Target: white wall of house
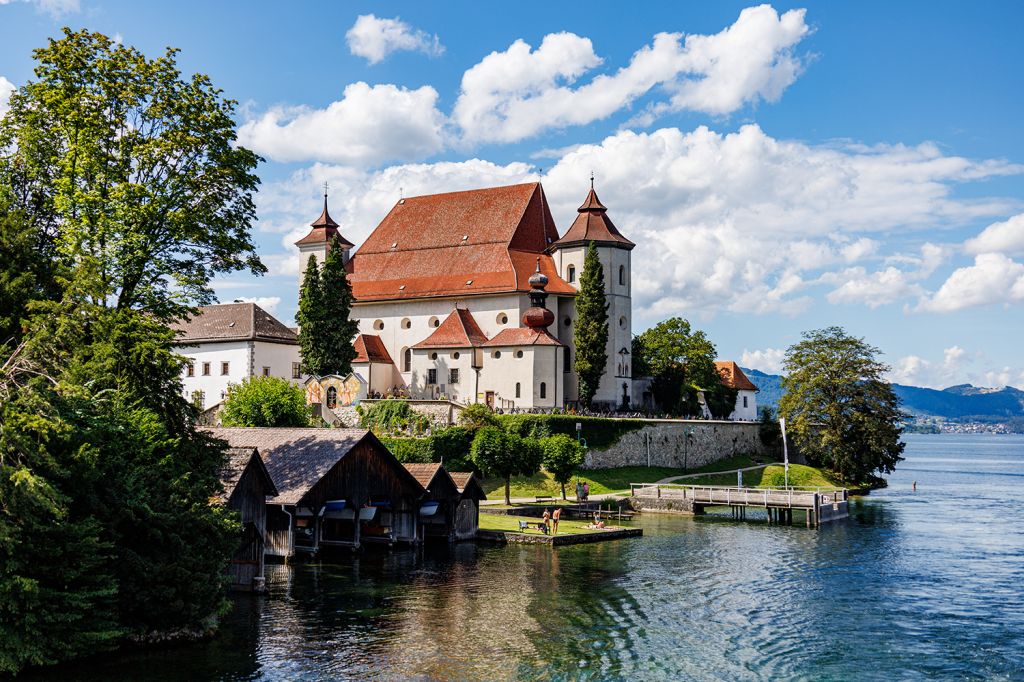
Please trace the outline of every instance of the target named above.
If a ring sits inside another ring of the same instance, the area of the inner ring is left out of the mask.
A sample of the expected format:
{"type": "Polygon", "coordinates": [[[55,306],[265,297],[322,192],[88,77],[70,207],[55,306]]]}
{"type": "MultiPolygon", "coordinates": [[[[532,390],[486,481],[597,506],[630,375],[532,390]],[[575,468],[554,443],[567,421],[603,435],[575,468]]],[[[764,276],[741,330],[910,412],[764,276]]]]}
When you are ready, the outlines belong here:
{"type": "Polygon", "coordinates": [[[248,377],[262,375],[264,366],[269,369],[269,375],[289,379],[299,384],[305,377],[294,378],[292,363],[300,362],[299,347],[294,345],[244,340],[226,340],[179,347],[174,350],[191,361],[192,372],[187,366],[182,372],[183,395],[190,401],[194,400],[197,392],[201,392],[203,410],[223,401],[229,385],[238,383],[248,377]],[[226,373],[223,363],[227,363],[226,373]]]}
{"type": "Polygon", "coordinates": [[[728,419],[737,420],[755,421],[758,418],[756,400],[756,392],[748,390],[738,390],[735,408],[728,419]]]}

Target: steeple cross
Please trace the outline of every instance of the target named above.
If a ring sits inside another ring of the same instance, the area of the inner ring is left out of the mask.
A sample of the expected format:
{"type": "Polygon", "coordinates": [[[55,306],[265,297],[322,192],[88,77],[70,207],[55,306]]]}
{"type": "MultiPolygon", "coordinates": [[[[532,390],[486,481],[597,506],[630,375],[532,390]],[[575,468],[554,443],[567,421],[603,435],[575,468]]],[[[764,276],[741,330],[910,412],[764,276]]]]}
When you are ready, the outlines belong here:
{"type": "Polygon", "coordinates": [[[329,184],[326,180],[323,184],[324,196],[327,197],[329,188],[329,184]]]}

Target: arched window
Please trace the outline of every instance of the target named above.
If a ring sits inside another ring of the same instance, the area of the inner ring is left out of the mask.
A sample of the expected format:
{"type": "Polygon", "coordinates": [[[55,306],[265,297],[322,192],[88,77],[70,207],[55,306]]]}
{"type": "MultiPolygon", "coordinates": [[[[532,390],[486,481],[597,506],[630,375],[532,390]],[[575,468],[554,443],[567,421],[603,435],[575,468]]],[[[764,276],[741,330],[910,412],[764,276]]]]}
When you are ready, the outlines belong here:
{"type": "Polygon", "coordinates": [[[575,276],[576,270],[574,265],[569,265],[567,269],[567,282],[571,283],[575,282],[575,276]]]}
{"type": "Polygon", "coordinates": [[[521,385],[518,381],[515,385],[515,397],[520,399],[521,395],[521,385]]]}
{"type": "Polygon", "coordinates": [[[407,372],[411,371],[411,356],[412,358],[411,348],[406,348],[403,352],[402,371],[407,372]]]}
{"type": "Polygon", "coordinates": [[[542,399],[546,399],[546,385],[545,381],[540,383],[539,393],[540,393],[539,397],[542,399]]]}
{"type": "Polygon", "coordinates": [[[332,409],[337,407],[337,390],[334,386],[330,386],[327,391],[327,407],[332,409]]]}
{"type": "Polygon", "coordinates": [[[619,271],[619,285],[626,285],[626,279],[625,266],[620,264],[619,271]]]}

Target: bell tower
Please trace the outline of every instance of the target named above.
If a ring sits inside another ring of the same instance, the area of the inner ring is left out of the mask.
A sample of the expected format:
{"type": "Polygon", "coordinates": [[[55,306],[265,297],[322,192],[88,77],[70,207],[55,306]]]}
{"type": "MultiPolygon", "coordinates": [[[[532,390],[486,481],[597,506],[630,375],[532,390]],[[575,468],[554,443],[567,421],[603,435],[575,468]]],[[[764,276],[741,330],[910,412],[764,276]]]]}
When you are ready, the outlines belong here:
{"type": "MultiPolygon", "coordinates": [[[[591,174],[591,186],[574,222],[565,235],[551,246],[552,254],[561,277],[578,289],[583,271],[585,256],[590,243],[594,243],[604,272],[605,294],[608,304],[609,326],[606,369],[593,400],[611,407],[628,407],[632,400],[631,349],[632,345],[631,278],[631,252],[636,245],[621,234],[607,214],[607,208],[600,201],[594,188],[594,178],[591,174]]],[[[560,340],[575,349],[570,327],[560,327],[560,340]]],[[[568,385],[566,399],[573,399],[568,385]]],[[[571,315],[575,323],[576,312],[574,306],[571,315]]]]}
{"type": "Polygon", "coordinates": [[[331,217],[328,210],[328,187],[325,182],[324,189],[324,200],[322,213],[311,225],[311,230],[307,235],[295,243],[299,250],[299,284],[301,288],[310,255],[315,255],[319,266],[322,267],[329,249],[335,238],[343,253],[343,261],[348,262],[350,251],[355,246],[340,234],[339,226],[331,217]]]}

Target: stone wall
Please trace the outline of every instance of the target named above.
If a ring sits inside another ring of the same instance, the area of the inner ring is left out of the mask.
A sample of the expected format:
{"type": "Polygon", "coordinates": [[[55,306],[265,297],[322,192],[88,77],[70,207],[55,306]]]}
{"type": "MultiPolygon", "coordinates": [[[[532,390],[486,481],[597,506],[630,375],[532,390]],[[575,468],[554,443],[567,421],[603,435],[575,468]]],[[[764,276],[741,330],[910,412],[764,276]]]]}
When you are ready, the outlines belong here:
{"type": "MultiPolygon", "coordinates": [[[[425,415],[435,424],[442,426],[447,426],[457,423],[460,414],[464,406],[449,401],[433,400],[407,400],[408,404],[415,412],[425,415]]],[[[332,410],[336,418],[347,427],[359,427],[359,417],[354,406],[338,406],[332,410]]],[[[382,400],[366,399],[361,402],[364,410],[382,400]]]]}
{"type": "Polygon", "coordinates": [[[739,455],[761,456],[766,453],[758,435],[759,427],[758,423],[700,420],[650,420],[650,425],[624,435],[614,444],[605,449],[587,450],[584,468],[593,469],[629,466],[659,466],[679,468],[694,468],[739,455]]]}

